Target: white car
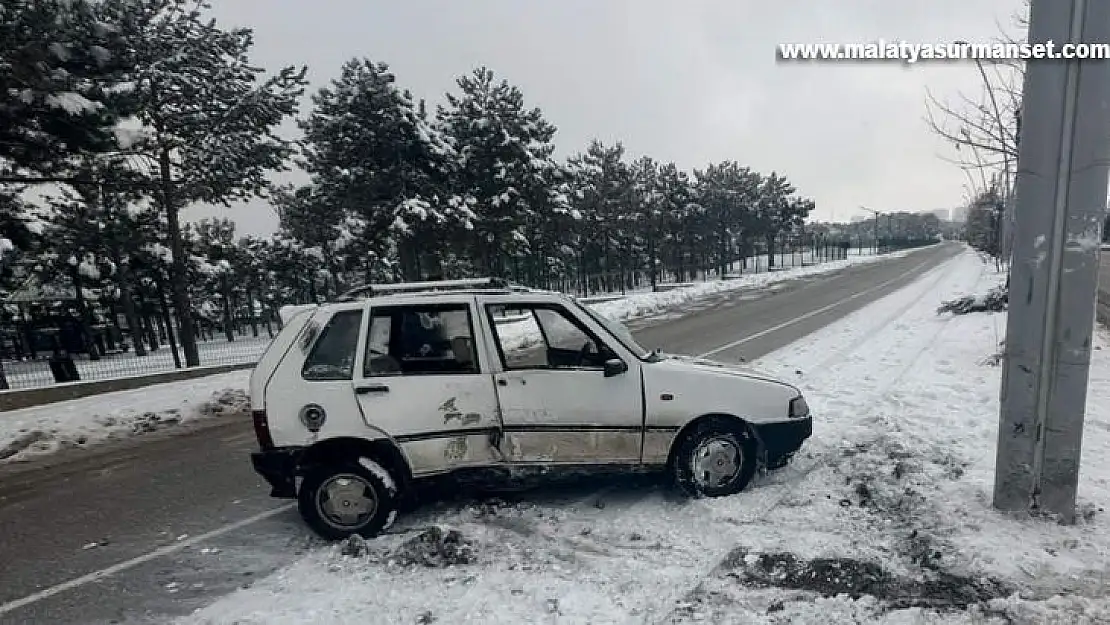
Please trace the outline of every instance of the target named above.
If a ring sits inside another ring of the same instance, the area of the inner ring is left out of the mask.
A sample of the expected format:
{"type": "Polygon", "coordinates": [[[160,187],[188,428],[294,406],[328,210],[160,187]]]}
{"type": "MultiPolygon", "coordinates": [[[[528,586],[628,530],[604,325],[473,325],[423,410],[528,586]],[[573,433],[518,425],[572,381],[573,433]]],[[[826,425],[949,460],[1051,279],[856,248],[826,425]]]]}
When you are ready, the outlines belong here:
{"type": "Polygon", "coordinates": [[[684,491],[694,496],[724,496],[743,491],[760,466],[773,469],[785,464],[813,432],[808,404],[796,387],[745,368],[650,351],[637,344],[628,330],[563,294],[510,286],[495,278],[368,286],[331,304],[283,309],[284,327],[252,372],[249,397],[260,451],[251,455],[254,468],[272,487],[272,497],[297,498],[305,522],[324,538],[339,539],[356,533],[370,538],[392,523],[400,500],[424,477],[477,475],[502,479],[529,470],[666,469],[684,491]]]}

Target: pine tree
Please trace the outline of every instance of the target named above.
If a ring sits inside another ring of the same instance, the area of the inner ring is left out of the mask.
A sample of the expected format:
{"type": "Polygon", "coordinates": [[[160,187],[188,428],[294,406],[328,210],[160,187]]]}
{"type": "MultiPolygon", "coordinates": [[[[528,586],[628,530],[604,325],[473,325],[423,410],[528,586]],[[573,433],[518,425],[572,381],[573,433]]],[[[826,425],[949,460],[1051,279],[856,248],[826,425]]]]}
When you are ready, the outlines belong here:
{"type": "Polygon", "coordinates": [[[462,198],[474,198],[473,211],[476,215],[470,240],[477,264],[489,275],[506,275],[509,271],[507,260],[529,252],[531,243],[526,234],[528,221],[551,210],[560,200],[559,192],[553,188],[559,177],[560,166],[553,160],[555,127],[546,121],[540,109],[525,109],[522,91],[504,80],[497,81],[492,71],[483,67],[457,80],[458,94],[447,93],[447,105],[438,108],[437,117],[458,153],[460,169],[454,179],[454,194],[462,198]]]}
{"type": "Polygon", "coordinates": [[[114,25],[98,16],[99,4],[82,0],[13,0],[0,7],[0,97],[0,182],[66,180],[75,174],[67,168],[71,156],[115,149],[114,131],[119,111],[110,87],[116,84],[125,46],[114,25]]]}
{"type": "Polygon", "coordinates": [[[781,234],[792,226],[796,220],[790,206],[790,197],[796,191],[786,178],[773,171],[769,176],[763,179],[759,192],[759,197],[756,207],[756,221],[758,230],[765,240],[768,259],[768,267],[775,266],[774,253],[781,234]]]}
{"type": "MultiPolygon", "coordinates": [[[[358,246],[349,252],[368,261],[399,254],[401,273],[413,280],[426,273],[439,273],[443,250],[436,250],[436,243],[450,238],[454,229],[469,228],[474,217],[467,199],[454,196],[445,188],[457,165],[457,155],[443,135],[428,121],[423,102],[414,102],[409,92],[400,89],[386,64],[354,58],[343,65],[340,76],[313,96],[314,111],[300,124],[305,133],[305,169],[312,175],[314,188],[303,192],[298,199],[300,215],[316,215],[326,227],[353,230],[345,239],[358,246]]],[[[378,268],[368,264],[366,279],[378,268]]],[[[316,236],[306,231],[306,244],[316,236]]]]}
{"type": "Polygon", "coordinates": [[[267,172],[284,169],[293,149],[289,141],[274,134],[277,125],[296,111],[297,101],[305,87],[304,68],[285,67],[269,78],[249,62],[248,56],[254,40],[250,29],[221,30],[214,21],[203,19],[210,4],[191,0],[153,0],[137,3],[126,0],[104,0],[102,10],[130,47],[127,79],[132,86],[128,101],[145,132],[129,146],[131,152],[144,158],[166,221],[171,260],[171,287],[187,367],[199,364],[187,278],[188,270],[179,215],[181,208],[194,201],[221,204],[267,193],[267,172]]]}

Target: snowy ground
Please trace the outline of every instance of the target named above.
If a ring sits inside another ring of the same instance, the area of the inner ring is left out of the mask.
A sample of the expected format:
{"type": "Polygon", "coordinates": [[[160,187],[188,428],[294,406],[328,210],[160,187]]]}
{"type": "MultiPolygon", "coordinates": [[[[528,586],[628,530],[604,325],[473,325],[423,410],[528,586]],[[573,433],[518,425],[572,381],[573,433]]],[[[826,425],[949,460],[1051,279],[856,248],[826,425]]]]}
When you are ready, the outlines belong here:
{"type": "Polygon", "coordinates": [[[126,391],[122,391],[6,412],[0,418],[0,463],[21,461],[67,448],[89,446],[106,440],[143,434],[202,418],[247,418],[249,403],[245,390],[250,376],[250,371],[239,371],[126,391]]]}
{"type": "MultiPolygon", "coordinates": [[[[507,499],[445,502],[404,516],[393,534],[366,543],[321,547],[297,563],[180,621],[184,624],[219,623],[594,623],[1110,623],[1106,578],[1110,523],[1102,508],[1110,499],[1110,459],[1095,451],[1086,453],[1080,488],[1082,520],[1072,528],[1003,515],[989,508],[1000,373],[992,358],[1004,333],[1004,314],[937,315],[941,301],[994,287],[1001,278],[969,252],[929,273],[914,284],[755,364],[796,381],[807,393],[818,420],[813,437],[791,467],[757,478],[748,492],[726,499],[681,501],[659,482],[592,484],[580,490],[518,495],[507,499]]],[[[1094,355],[1085,449],[1100,450],[1110,444],[1110,357],[1102,334],[1094,355]]]]}
{"type": "MultiPolygon", "coordinates": [[[[901,251],[890,254],[874,255],[868,250],[854,250],[846,259],[794,267],[790,264],[816,262],[811,253],[784,256],[775,260],[790,268],[767,273],[765,256],[750,260],[749,272],[730,280],[711,280],[695,283],[691,286],[658,293],[647,291],[633,292],[618,300],[596,304],[595,308],[607,315],[622,320],[649,315],[676,308],[696,299],[737,289],[757,288],[791,279],[828,273],[848,266],[905,256],[911,251],[901,251]]],[[[131,352],[109,356],[94,362],[80,357],[76,364],[82,380],[102,380],[126,376],[143,375],[174,370],[173,355],[168,345],[139,359],[131,352]]],[[[270,341],[263,327],[260,337],[242,336],[229,343],[218,334],[210,341],[201,341],[198,346],[201,365],[226,365],[255,362],[270,341]]],[[[21,362],[3,362],[10,387],[16,389],[36,388],[55,384],[46,360],[21,362]]]]}

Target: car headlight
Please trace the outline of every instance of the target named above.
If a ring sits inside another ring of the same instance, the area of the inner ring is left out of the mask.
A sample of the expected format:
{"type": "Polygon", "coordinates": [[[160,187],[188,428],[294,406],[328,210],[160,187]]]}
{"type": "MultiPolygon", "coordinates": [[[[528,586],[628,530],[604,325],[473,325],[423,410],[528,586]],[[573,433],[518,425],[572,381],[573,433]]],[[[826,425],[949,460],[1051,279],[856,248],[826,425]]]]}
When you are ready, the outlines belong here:
{"type": "Polygon", "coordinates": [[[800,395],[799,396],[791,400],[789,404],[789,418],[802,418],[810,416],[810,409],[804,397],[800,395]]]}

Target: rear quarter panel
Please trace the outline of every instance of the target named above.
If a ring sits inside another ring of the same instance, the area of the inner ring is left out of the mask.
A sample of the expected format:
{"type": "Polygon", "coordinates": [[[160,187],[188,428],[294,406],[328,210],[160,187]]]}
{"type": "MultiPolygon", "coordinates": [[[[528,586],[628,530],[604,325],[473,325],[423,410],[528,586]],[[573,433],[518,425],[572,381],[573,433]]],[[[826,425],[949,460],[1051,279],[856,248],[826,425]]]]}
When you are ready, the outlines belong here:
{"type": "Polygon", "coordinates": [[[265,388],[274,372],[301,335],[305,327],[319,309],[314,307],[299,309],[292,313],[284,323],[283,328],[271,342],[256,364],[250,376],[249,389],[251,407],[256,410],[265,408],[265,388]]]}

